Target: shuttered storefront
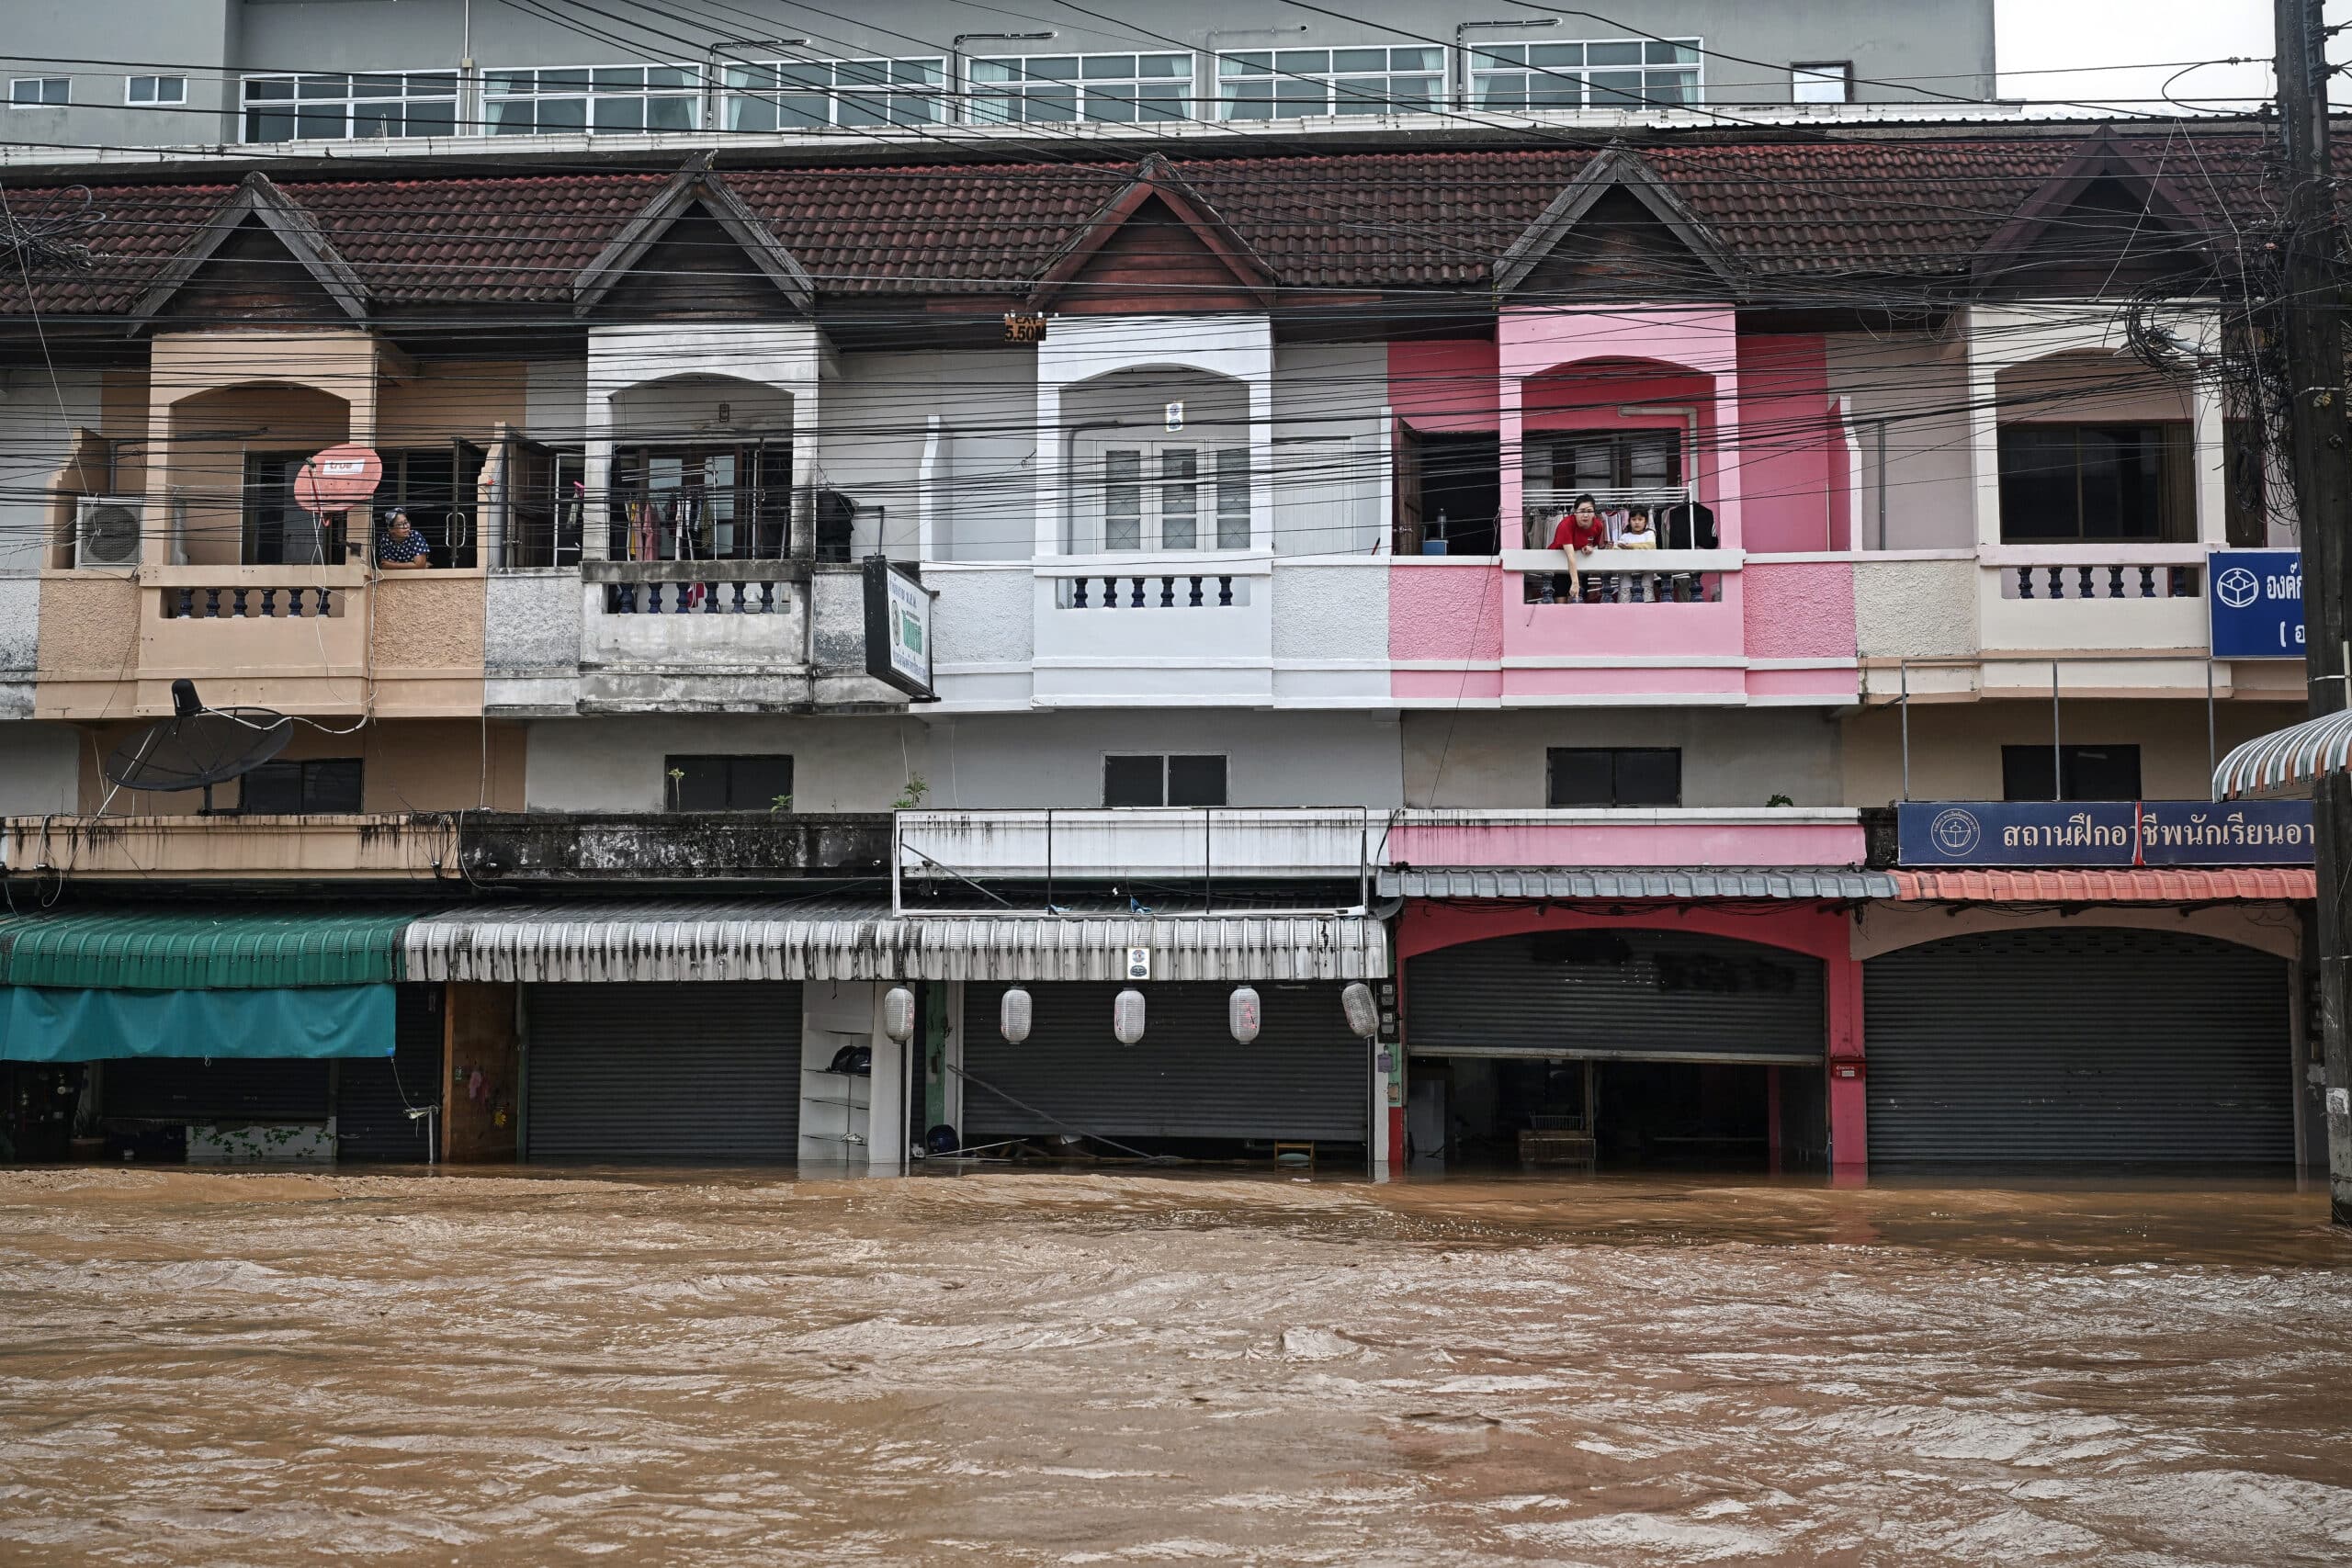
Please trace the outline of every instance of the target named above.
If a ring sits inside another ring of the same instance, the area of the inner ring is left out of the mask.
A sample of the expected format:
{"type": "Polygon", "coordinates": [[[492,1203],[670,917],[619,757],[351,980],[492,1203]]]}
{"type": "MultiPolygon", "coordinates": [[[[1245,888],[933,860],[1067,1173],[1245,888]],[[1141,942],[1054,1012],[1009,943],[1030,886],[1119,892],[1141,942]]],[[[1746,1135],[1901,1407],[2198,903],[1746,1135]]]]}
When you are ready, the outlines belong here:
{"type": "Polygon", "coordinates": [[[1415,1055],[1534,1055],[1545,1057],[1815,1064],[1825,1055],[1824,965],[1813,957],[1759,944],[1668,931],[1614,929],[1530,933],[1445,948],[1408,961],[1406,987],[1408,1048],[1415,1055]]]}
{"type": "Polygon", "coordinates": [[[443,1015],[437,1007],[442,987],[403,984],[395,988],[395,1055],[390,1058],[345,1059],[335,1066],[337,1154],[338,1160],[427,1163],[429,1134],[437,1127],[437,1120],[409,1117],[407,1106],[439,1105],[443,1097],[443,1015]]]}
{"type": "Polygon", "coordinates": [[[331,1112],[333,1063],[326,1059],[200,1057],[112,1058],[102,1063],[103,1111],[107,1117],[170,1122],[209,1122],[219,1121],[311,1120],[323,1122],[331,1112]]]}
{"type": "Polygon", "coordinates": [[[1366,1140],[1370,1080],[1365,1044],[1346,1030],[1338,985],[1257,984],[1263,1016],[1260,1039],[1245,1047],[1231,1037],[1227,1014],[1231,987],[1222,984],[1162,984],[1147,987],[1147,1030],[1137,1045],[1121,1045],[1112,1032],[1115,985],[1040,984],[1029,987],[1035,1011],[1032,1034],[1020,1045],[1005,1042],[997,1024],[1003,986],[971,985],[966,995],[966,1141],[1076,1131],[1116,1138],[1283,1139],[1360,1142],[1366,1140]]]}
{"type": "Polygon", "coordinates": [[[797,1157],[800,1083],[801,986],[786,982],[538,985],[527,987],[526,1157],[537,1160],[790,1162],[797,1157]]]}
{"type": "Polygon", "coordinates": [[[1971,934],[1893,952],[1865,963],[1868,1140],[1871,1164],[2075,1161],[2199,1165],[2285,1163],[2293,1157],[2287,962],[2258,951],[2189,934],[2090,928],[1971,934]]]}

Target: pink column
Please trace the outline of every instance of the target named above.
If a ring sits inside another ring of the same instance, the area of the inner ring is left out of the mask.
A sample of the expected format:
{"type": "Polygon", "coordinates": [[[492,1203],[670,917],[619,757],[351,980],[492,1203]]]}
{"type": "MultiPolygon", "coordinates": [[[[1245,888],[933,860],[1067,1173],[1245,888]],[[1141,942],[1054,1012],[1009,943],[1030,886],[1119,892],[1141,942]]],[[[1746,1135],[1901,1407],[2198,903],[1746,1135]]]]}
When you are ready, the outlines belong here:
{"type": "Polygon", "coordinates": [[[1846,953],[1827,957],[1827,1059],[1829,1130],[1833,1175],[1860,1177],[1867,1169],[1866,1090],[1861,963],[1846,953]]]}

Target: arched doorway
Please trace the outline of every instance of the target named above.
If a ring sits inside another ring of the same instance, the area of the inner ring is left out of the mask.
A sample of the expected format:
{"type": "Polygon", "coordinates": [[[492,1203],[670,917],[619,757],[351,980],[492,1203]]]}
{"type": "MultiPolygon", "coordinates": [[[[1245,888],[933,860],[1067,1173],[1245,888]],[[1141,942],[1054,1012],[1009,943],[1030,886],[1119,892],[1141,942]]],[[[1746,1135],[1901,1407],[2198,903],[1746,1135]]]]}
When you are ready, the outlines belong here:
{"type": "Polygon", "coordinates": [[[1864,1015],[1868,1021],[1868,1143],[1871,1167],[1967,1164],[2133,1164],[2178,1168],[2285,1164],[2295,1156],[2288,961],[2255,949],[2188,932],[2073,926],[1981,931],[1901,948],[1866,961],[1864,1015]]]}
{"type": "Polygon", "coordinates": [[[1828,1129],[1823,1073],[1826,1000],[1824,962],[1806,953],[1703,932],[1611,926],[1534,931],[1438,949],[1408,961],[1406,989],[1410,1071],[1407,1132],[1416,1158],[1442,1158],[1449,1167],[1548,1163],[1575,1152],[1579,1134],[1597,1166],[1761,1169],[1826,1164],[1828,1129]]]}

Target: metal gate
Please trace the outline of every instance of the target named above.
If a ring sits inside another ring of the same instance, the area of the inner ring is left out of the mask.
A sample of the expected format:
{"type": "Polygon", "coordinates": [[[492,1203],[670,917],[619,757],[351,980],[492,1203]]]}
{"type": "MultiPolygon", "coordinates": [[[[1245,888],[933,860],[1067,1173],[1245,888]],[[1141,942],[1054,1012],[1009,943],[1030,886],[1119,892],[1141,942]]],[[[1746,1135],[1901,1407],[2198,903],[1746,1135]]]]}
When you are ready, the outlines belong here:
{"type": "Polygon", "coordinates": [[[1176,983],[1148,986],[1146,1037],[1135,1046],[1121,1045],[1112,1033],[1115,984],[1033,985],[1034,1022],[1030,1038],[1017,1046],[1003,1040],[998,1023],[1003,986],[968,986],[965,1050],[967,1141],[1073,1131],[1118,1137],[1365,1141],[1371,1080],[1365,1045],[1346,1029],[1338,986],[1261,983],[1262,1032],[1250,1046],[1234,1041],[1227,1021],[1228,984],[1176,983]]]}
{"type": "Polygon", "coordinates": [[[526,1158],[554,1159],[791,1162],[797,1156],[800,1086],[801,987],[797,983],[547,984],[527,987],[526,1158]]]}
{"type": "Polygon", "coordinates": [[[426,1163],[430,1153],[427,1137],[437,1128],[437,1119],[408,1116],[409,1106],[438,1105],[443,1098],[443,1021],[440,986],[403,984],[396,987],[395,1054],[390,1057],[339,1060],[334,1070],[337,1159],[345,1160],[426,1163]]]}
{"type": "Polygon", "coordinates": [[[1603,928],[1526,933],[1445,948],[1409,960],[1406,976],[1408,1050],[1416,1055],[1496,1055],[1758,1064],[1818,1064],[1825,1055],[1825,986],[1822,962],[1804,954],[1736,940],[1642,929],[1603,928]]]}
{"type": "Polygon", "coordinates": [[[1896,951],[1865,963],[1865,1020],[1869,1156],[1871,1162],[2105,1162],[2185,1165],[2286,1163],[2294,1157],[2286,960],[2193,934],[2086,928],[1974,933],[1896,951]]]}

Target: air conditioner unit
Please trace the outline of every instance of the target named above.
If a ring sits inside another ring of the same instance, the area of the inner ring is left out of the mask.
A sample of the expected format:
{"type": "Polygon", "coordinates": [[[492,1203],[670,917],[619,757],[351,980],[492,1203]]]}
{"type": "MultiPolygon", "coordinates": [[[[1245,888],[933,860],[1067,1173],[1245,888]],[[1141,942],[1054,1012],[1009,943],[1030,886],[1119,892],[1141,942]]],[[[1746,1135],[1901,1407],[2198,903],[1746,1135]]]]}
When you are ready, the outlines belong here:
{"type": "Polygon", "coordinates": [[[78,498],[74,543],[74,565],[77,570],[133,570],[141,564],[142,536],[143,502],[139,498],[84,497],[78,498]]]}

